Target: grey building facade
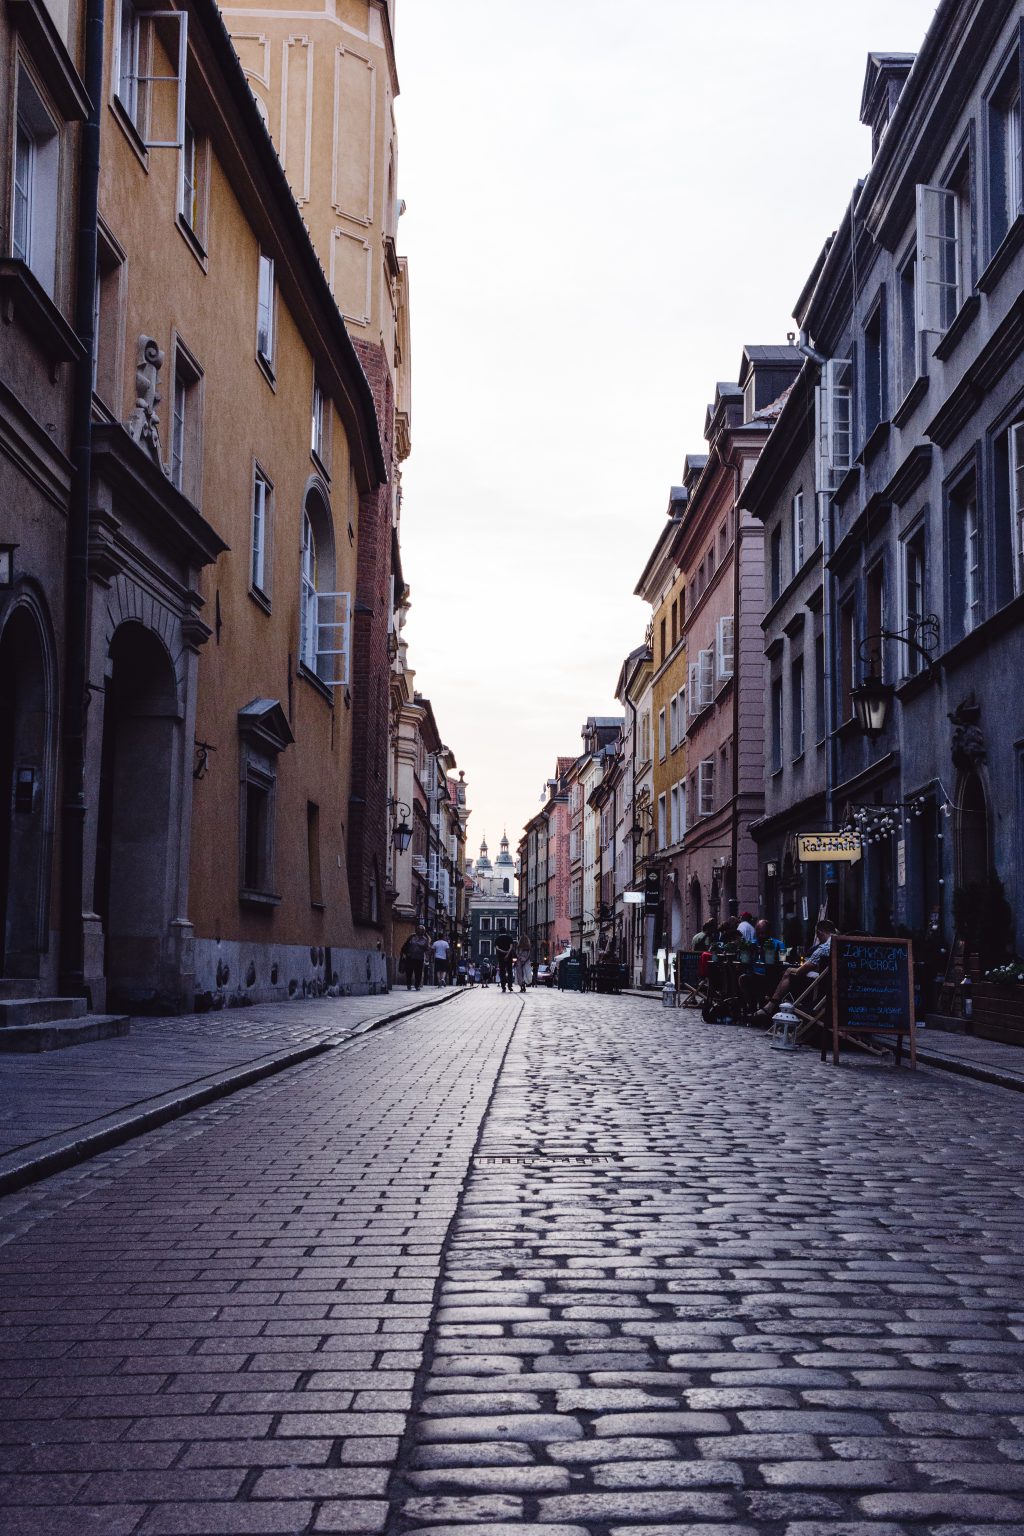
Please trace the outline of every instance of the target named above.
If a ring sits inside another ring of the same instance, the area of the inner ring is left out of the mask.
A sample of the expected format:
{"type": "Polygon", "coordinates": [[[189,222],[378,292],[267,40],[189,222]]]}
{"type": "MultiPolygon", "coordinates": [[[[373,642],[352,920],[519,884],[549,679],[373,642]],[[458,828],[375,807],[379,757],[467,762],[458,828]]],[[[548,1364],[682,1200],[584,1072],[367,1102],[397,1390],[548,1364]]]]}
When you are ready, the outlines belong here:
{"type": "Polygon", "coordinates": [[[744,495],[766,527],[766,815],[756,830],[764,894],[775,877],[813,908],[824,898],[843,927],[911,932],[940,949],[978,912],[1003,947],[1024,948],[1024,701],[1019,682],[1024,642],[1024,202],[1021,171],[1021,80],[1024,57],[1024,5],[1014,0],[943,0],[918,55],[870,55],[860,115],[872,132],[872,166],[799,298],[795,314],[807,360],[768,450],[744,495]],[[864,829],[864,856],[860,864],[785,871],[791,833],[846,825],[864,829]],[[870,675],[891,698],[886,724],[873,740],[855,720],[854,691],[870,675]],[[804,560],[794,557],[795,499],[803,495],[804,560]],[[792,751],[801,706],[804,722],[802,756],[792,751]]]}

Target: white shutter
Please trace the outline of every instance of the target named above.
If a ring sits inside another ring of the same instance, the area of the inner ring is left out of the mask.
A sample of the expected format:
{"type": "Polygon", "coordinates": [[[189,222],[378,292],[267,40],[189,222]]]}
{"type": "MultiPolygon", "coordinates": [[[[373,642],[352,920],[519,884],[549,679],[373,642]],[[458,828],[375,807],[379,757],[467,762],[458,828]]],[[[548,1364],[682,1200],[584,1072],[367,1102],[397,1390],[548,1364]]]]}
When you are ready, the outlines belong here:
{"type": "Polygon", "coordinates": [[[734,669],[734,615],[727,615],[719,618],[717,626],[717,671],[719,679],[724,679],[732,676],[734,669]]]}
{"type": "Polygon", "coordinates": [[[916,294],[918,332],[945,332],[958,307],[959,236],[955,193],[946,188],[918,185],[916,189],[917,251],[917,271],[916,294]]]}
{"type": "Polygon", "coordinates": [[[702,709],[713,702],[714,689],[714,653],[712,647],[699,652],[700,678],[700,703],[702,709]]]}
{"type": "Polygon", "coordinates": [[[691,662],[688,666],[688,684],[689,712],[691,720],[700,711],[699,665],[691,662]]]}
{"type": "Polygon", "coordinates": [[[1013,424],[1010,429],[1010,483],[1013,527],[1015,566],[1015,590],[1017,594],[1024,593],[1024,421],[1013,424]]]}
{"type": "Polygon", "coordinates": [[[316,635],[315,648],[317,677],[330,686],[347,686],[349,681],[350,635],[350,593],[316,593],[316,635]]]}
{"type": "Polygon", "coordinates": [[[671,749],[675,751],[679,742],[679,733],[678,702],[676,696],[670,700],[669,713],[670,731],[669,736],[671,749]]]}
{"type": "Polygon", "coordinates": [[[439,884],[439,857],[436,851],[432,851],[429,855],[428,866],[428,884],[431,890],[436,892],[439,884]]]}
{"type": "MultiPolygon", "coordinates": [[[[152,90],[149,101],[149,120],[174,117],[175,138],[144,139],[146,149],[167,148],[182,149],[185,138],[185,106],[187,63],[187,38],[188,16],[184,11],[164,10],[138,11],[137,16],[140,26],[154,27],[159,22],[162,27],[178,27],[177,73],[165,76],[155,75],[139,76],[139,86],[159,87],[164,86],[173,87],[172,103],[164,112],[154,112],[157,90],[152,90]]],[[[168,53],[173,57],[173,49],[167,48],[168,53]]],[[[152,39],[148,46],[153,49],[152,39]]]]}
{"type": "Polygon", "coordinates": [[[852,464],[852,365],[848,359],[834,358],[825,363],[820,382],[815,391],[817,448],[816,484],[819,491],[834,490],[852,464]]]}

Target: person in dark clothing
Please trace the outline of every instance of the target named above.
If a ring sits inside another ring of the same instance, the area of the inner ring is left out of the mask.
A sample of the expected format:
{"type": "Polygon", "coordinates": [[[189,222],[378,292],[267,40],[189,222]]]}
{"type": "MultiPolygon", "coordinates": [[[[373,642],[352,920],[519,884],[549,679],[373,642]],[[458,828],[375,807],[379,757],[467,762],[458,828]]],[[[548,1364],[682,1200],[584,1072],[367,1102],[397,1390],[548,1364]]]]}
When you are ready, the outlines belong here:
{"type": "Polygon", "coordinates": [[[426,930],[421,924],[405,943],[401,952],[407,985],[407,990],[420,990],[423,979],[425,957],[430,946],[426,930]]]}
{"type": "Polygon", "coordinates": [[[511,933],[504,931],[500,931],[495,938],[495,952],[497,960],[498,974],[502,992],[511,992],[513,988],[513,967],[515,955],[515,947],[511,933]]]}

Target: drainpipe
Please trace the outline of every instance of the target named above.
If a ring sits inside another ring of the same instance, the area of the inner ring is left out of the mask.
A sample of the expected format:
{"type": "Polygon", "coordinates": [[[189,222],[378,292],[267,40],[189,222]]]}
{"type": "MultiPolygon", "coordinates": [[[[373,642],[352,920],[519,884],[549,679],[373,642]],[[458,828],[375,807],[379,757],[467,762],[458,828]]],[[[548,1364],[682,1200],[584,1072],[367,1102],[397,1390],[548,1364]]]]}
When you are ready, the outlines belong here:
{"type": "Polygon", "coordinates": [[[88,554],[91,484],[92,428],[92,392],[95,349],[94,308],[98,244],[98,200],[104,40],[104,0],[88,0],[85,19],[84,82],[91,106],[82,130],[79,172],[75,328],[84,352],[75,365],[71,449],[73,472],[69,509],[66,610],[64,715],[62,748],[63,768],[60,971],[62,989],[75,996],[85,993],[83,909],[85,814],[85,736],[88,668],[88,554]]]}
{"type": "MultiPolygon", "coordinates": [[[[835,830],[834,788],[836,779],[835,709],[834,686],[834,659],[836,651],[834,629],[834,609],[830,563],[832,552],[832,520],[828,497],[815,486],[815,497],[823,497],[822,514],[822,605],[823,629],[823,684],[825,715],[826,749],[825,828],[829,831],[835,830]]],[[[801,328],[797,348],[821,370],[829,360],[811,346],[807,331],[801,328]]],[[[826,902],[829,888],[835,883],[831,865],[826,868],[826,902]]]]}
{"type": "Polygon", "coordinates": [[[732,779],[733,812],[731,818],[731,854],[734,894],[729,903],[729,916],[737,916],[739,911],[739,770],[740,718],[739,695],[740,668],[739,663],[740,611],[740,515],[738,504],[740,492],[740,466],[733,462],[734,489],[733,494],[734,526],[733,621],[734,625],[733,720],[732,779]]]}
{"type": "MultiPolygon", "coordinates": [[[[636,783],[636,746],[637,712],[636,706],[629,696],[627,687],[625,702],[631,713],[632,719],[631,744],[631,771],[632,793],[631,799],[634,815],[634,826],[637,826],[636,783]]],[[[632,973],[636,950],[636,928],[637,922],[636,907],[634,903],[630,909],[630,973],[632,973]]],[[[632,885],[635,890],[637,875],[637,858],[638,844],[629,828],[633,851],[632,858],[632,885]]]]}

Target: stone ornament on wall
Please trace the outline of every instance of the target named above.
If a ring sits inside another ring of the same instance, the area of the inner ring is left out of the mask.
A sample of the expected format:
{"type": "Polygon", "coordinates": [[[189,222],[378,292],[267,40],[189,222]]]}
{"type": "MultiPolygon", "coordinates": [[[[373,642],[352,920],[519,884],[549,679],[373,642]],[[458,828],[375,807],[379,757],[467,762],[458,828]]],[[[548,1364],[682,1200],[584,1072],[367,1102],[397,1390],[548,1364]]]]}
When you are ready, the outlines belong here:
{"type": "Polygon", "coordinates": [[[951,754],[954,765],[965,774],[974,771],[987,760],[987,752],[982,731],[978,723],[982,709],[972,691],[947,717],[954,728],[952,733],[951,754]]]}
{"type": "Polygon", "coordinates": [[[158,390],[159,376],[164,360],[164,353],[153,338],[141,334],[138,341],[136,369],[136,403],[125,426],[130,437],[150,452],[165,474],[170,473],[162,461],[160,442],[158,407],[162,398],[158,390]]]}

